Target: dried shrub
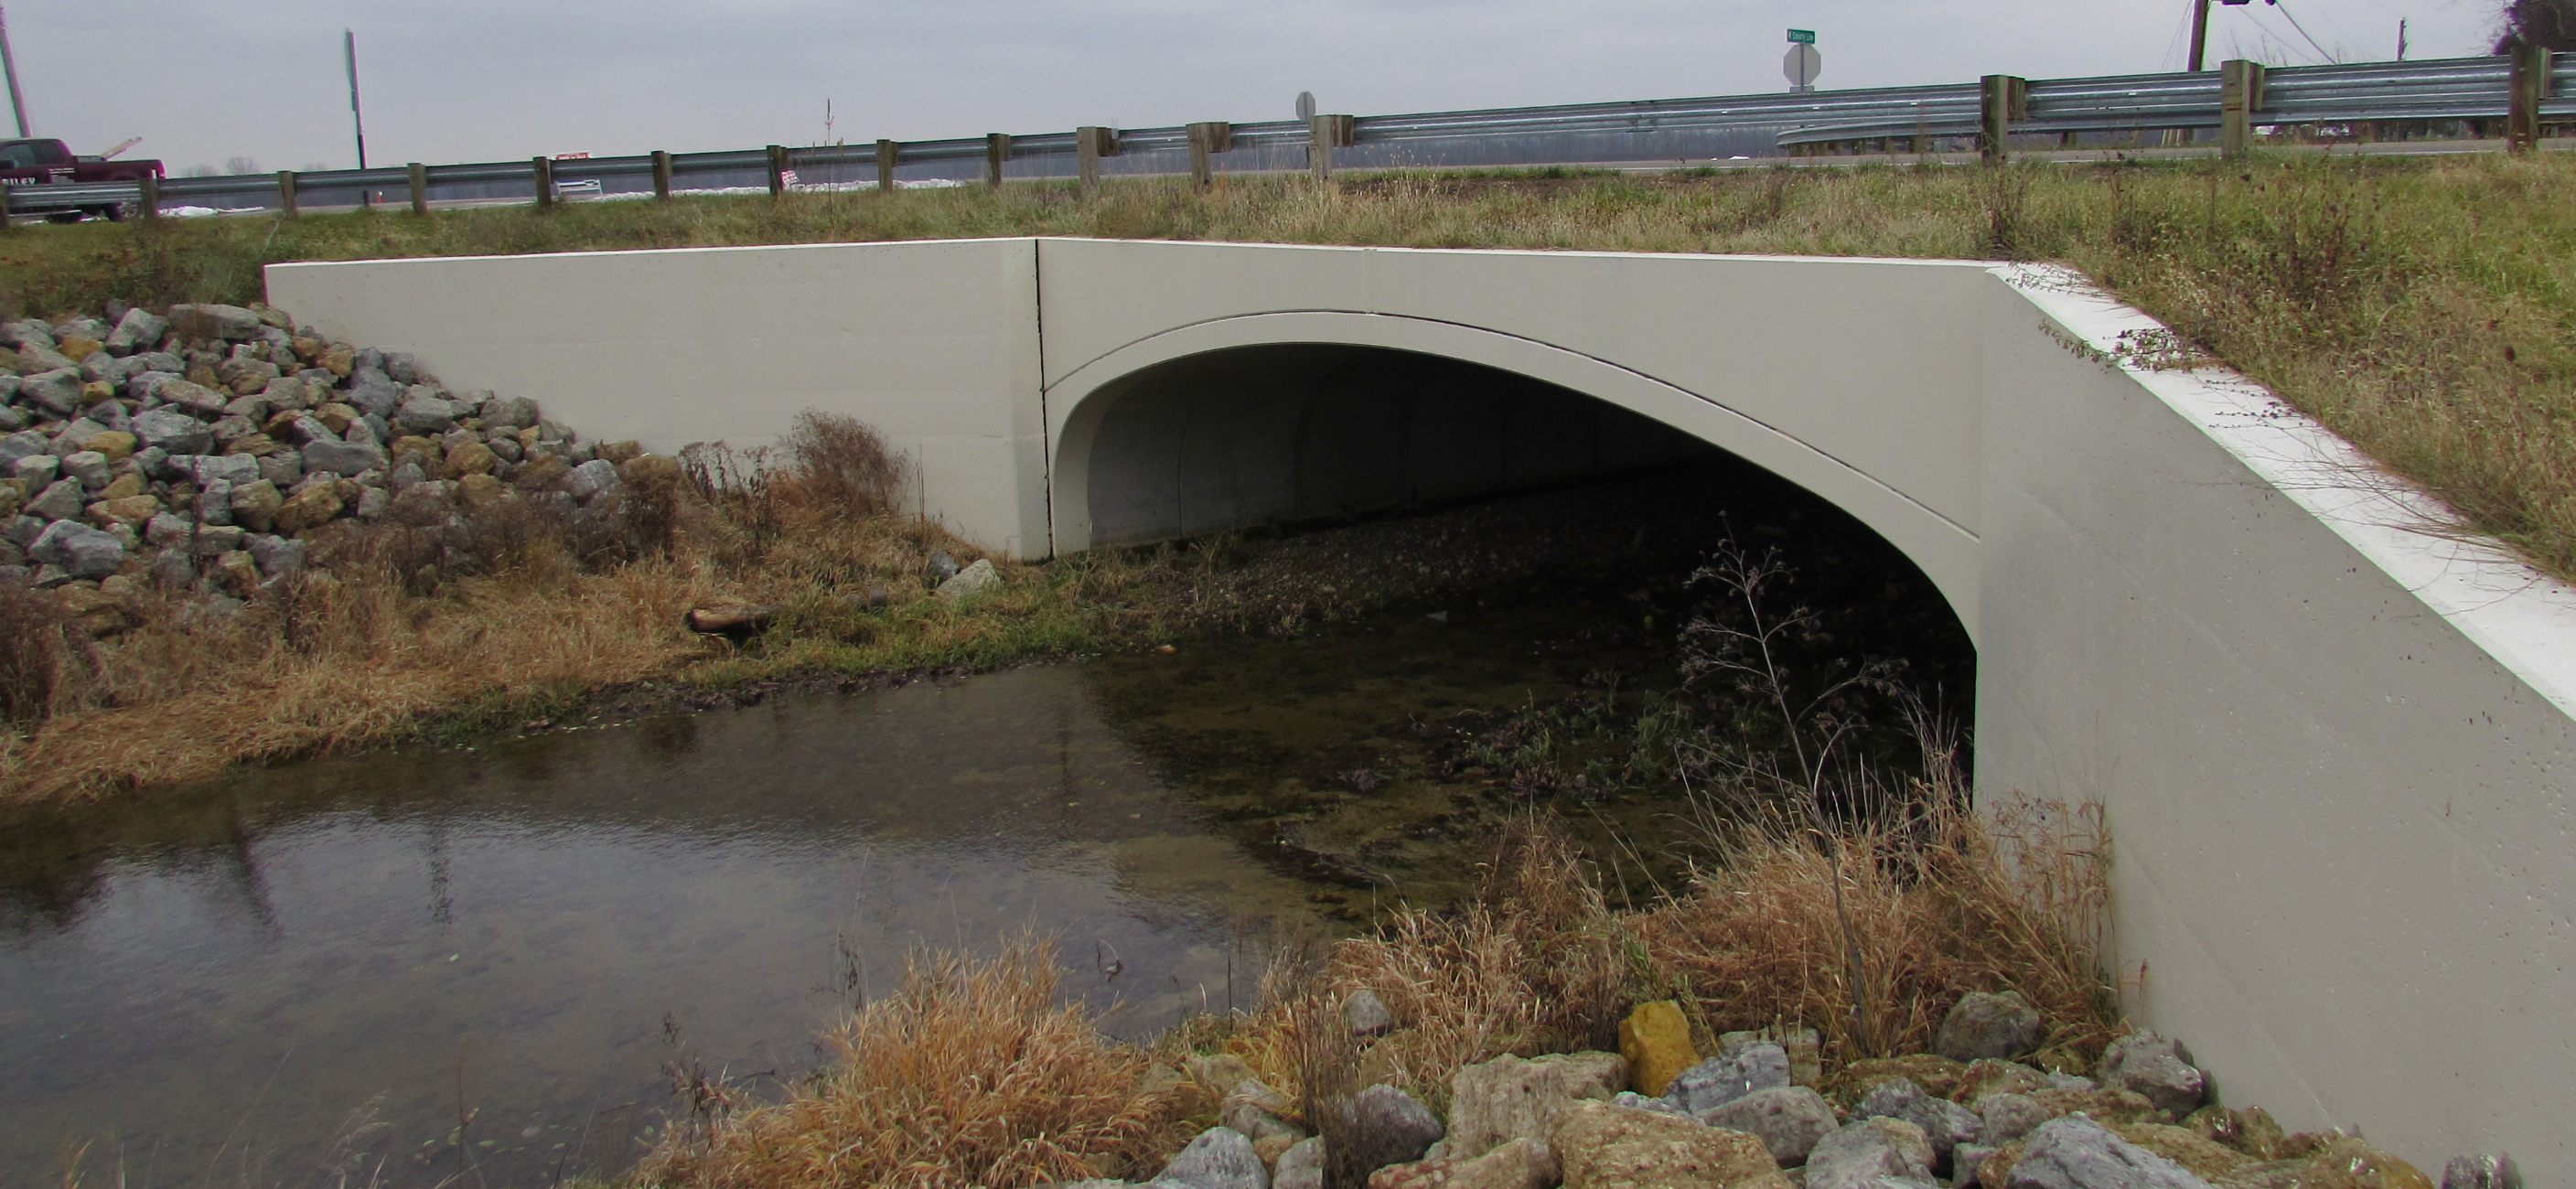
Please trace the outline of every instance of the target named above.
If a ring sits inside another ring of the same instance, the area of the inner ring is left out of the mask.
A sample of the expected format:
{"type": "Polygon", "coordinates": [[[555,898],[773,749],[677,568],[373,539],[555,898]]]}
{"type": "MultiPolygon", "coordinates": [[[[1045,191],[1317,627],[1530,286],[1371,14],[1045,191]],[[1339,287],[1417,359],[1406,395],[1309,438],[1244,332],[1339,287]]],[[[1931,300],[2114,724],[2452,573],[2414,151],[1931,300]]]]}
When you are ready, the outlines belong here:
{"type": "Polygon", "coordinates": [[[1632,918],[1631,925],[1663,982],[1680,989],[1710,1032],[1792,1025],[1817,1028],[1831,1060],[1924,1051],[1948,1008],[1969,991],[2019,990],[2053,1029],[2047,1045],[2092,1055],[2108,1040],[2117,1015],[2114,988],[2104,979],[2102,923],[2107,905],[2107,842],[2100,813],[2034,800],[1980,817],[1957,789],[1928,789],[1909,816],[1847,830],[1831,846],[1810,827],[1746,826],[1723,866],[1703,873],[1690,893],[1632,918]],[[1858,949],[1872,1053],[1855,1034],[1846,953],[1858,949]],[[1849,907],[1850,947],[1836,905],[1837,886],[1849,907]]]}
{"type": "Polygon", "coordinates": [[[0,711],[11,723],[30,724],[49,718],[79,672],[91,658],[89,638],[74,625],[59,599],[22,581],[0,582],[0,711]]]}
{"type": "Polygon", "coordinates": [[[1085,1008],[1054,1003],[1059,974],[1052,945],[1022,937],[988,960],[922,953],[909,963],[901,992],[864,1008],[828,1040],[834,1062],[780,1104],[732,1110],[713,1121],[703,1141],[659,1150],[639,1170],[643,1182],[715,1186],[906,1187],[1025,1186],[1149,1172],[1182,1141],[1174,1089],[1152,1084],[1153,1064],[1144,1051],[1106,1038],[1085,1008]]]}
{"type": "Polygon", "coordinates": [[[906,461],[892,450],[877,431],[852,417],[809,409],[800,413],[782,444],[790,461],[791,471],[804,499],[844,513],[882,513],[896,508],[909,473],[906,461]]]}

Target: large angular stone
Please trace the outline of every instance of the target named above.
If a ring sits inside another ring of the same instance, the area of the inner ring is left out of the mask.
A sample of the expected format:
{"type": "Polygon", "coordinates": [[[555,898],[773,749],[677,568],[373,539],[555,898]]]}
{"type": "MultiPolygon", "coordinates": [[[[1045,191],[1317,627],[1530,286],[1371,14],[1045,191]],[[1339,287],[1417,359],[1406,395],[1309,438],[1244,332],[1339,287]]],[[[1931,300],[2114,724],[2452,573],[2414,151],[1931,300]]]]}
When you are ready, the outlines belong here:
{"type": "Polygon", "coordinates": [[[1789,1063],[1785,1048],[1771,1041],[1758,1041],[1738,1045],[1722,1055],[1694,1065],[1674,1078],[1665,1095],[1693,1116],[1759,1090],[1791,1085],[1789,1063]]]}
{"type": "Polygon", "coordinates": [[[1627,1071],[1625,1059],[1612,1053],[1590,1052],[1525,1059],[1508,1055],[1460,1069],[1452,1078],[1452,1100],[1445,1154],[1462,1158],[1475,1157],[1513,1139],[1525,1138],[1546,1145],[1556,1116],[1582,1101],[1606,1101],[1626,1085],[1627,1071]]]}
{"type": "Polygon", "coordinates": [[[169,307],[169,317],[173,327],[183,338],[241,341],[257,337],[262,325],[257,313],[242,307],[223,304],[182,304],[169,307]]]}
{"type": "Polygon", "coordinates": [[[169,333],[171,326],[168,320],[140,308],[128,310],[105,339],[104,348],[113,355],[126,356],[153,349],[169,333]]]}
{"type": "Polygon", "coordinates": [[[1977,1138],[1981,1145],[1991,1148],[2022,1138],[2055,1114],[2031,1097],[2010,1093],[1992,1093],[1979,1099],[1980,1126],[1977,1138]]]}
{"type": "Polygon", "coordinates": [[[86,490],[78,478],[65,477],[55,481],[26,503],[23,510],[27,514],[49,521],[65,521],[80,515],[86,504],[86,490]]]}
{"type": "Polygon", "coordinates": [[[1652,1096],[1663,1096],[1678,1075],[1700,1062],[1700,1056],[1692,1041],[1688,1022],[1676,1001],[1663,1000],[1640,1003],[1619,1023],[1620,1051],[1630,1065],[1630,1088],[1637,1093],[1652,1096]]]}
{"type": "Polygon", "coordinates": [[[410,388],[391,421],[406,433],[429,435],[442,434],[461,416],[467,415],[468,410],[462,405],[439,397],[435,391],[424,386],[410,388]]]}
{"type": "Polygon", "coordinates": [[[1751,1134],[1761,1139],[1775,1160],[1785,1166],[1803,1163],[1820,1139],[1838,1130],[1838,1121],[1830,1104],[1816,1091],[1803,1085],[1762,1089],[1715,1107],[1696,1116],[1702,1124],[1751,1134]]]}
{"type": "Polygon", "coordinates": [[[1298,1142],[1281,1155],[1272,1170],[1271,1189],[1324,1189],[1325,1148],[1323,1137],[1317,1136],[1298,1142]]]}
{"type": "Polygon", "coordinates": [[[392,414],[404,396],[406,389],[378,369],[362,368],[351,374],[344,400],[361,412],[384,416],[392,414]]]}
{"type": "Polygon", "coordinates": [[[1623,1109],[1598,1100],[1575,1103],[1553,1119],[1548,1143],[1567,1189],[1725,1189],[1778,1171],[1778,1167],[1759,1138],[1651,1112],[1623,1109]]]}
{"type": "MultiPolygon", "coordinates": [[[[153,384],[150,395],[162,401],[207,418],[220,416],[223,410],[236,396],[180,377],[164,377],[153,384]]],[[[146,373],[157,376],[161,373],[146,373]]]]}
{"type": "Polygon", "coordinates": [[[28,549],[29,556],[38,562],[61,567],[74,579],[98,579],[114,574],[124,559],[125,547],[121,539],[112,534],[69,519],[60,519],[49,525],[28,549]]]}
{"type": "Polygon", "coordinates": [[[1346,1133],[1353,1150],[1382,1165],[1418,1161],[1447,1131],[1430,1109],[1411,1095],[1396,1087],[1380,1084],[1363,1089],[1351,1102],[1346,1133]]]}
{"type": "Polygon", "coordinates": [[[306,444],[301,452],[302,465],[307,473],[324,472],[353,476],[372,470],[384,469],[388,462],[386,453],[381,446],[322,438],[306,444]]]}
{"type": "Polygon", "coordinates": [[[1936,1036],[1933,1052],[1963,1063],[1985,1059],[2010,1059],[2036,1048],[2044,1036],[2044,1020],[2016,990],[1998,993],[1972,992],[1963,997],[1947,1014],[1936,1036]]]}
{"type": "Polygon", "coordinates": [[[1908,1079],[1884,1080],[1871,1089],[1854,1112],[1859,1118],[1882,1117],[1901,1119],[1922,1129],[1933,1150],[1935,1168],[1946,1162],[1951,1149],[1961,1142],[1978,1140],[1984,1127],[1981,1115],[1947,1099],[1933,1098],[1908,1079]]]}
{"type": "Polygon", "coordinates": [[[1881,1177],[1930,1178],[1933,1152],[1921,1129],[1903,1120],[1878,1117],[1849,1123],[1821,1139],[1809,1153],[1806,1163],[1807,1189],[1865,1189],[1881,1177]]]}
{"type": "Polygon", "coordinates": [[[85,378],[76,368],[64,368],[23,376],[18,394],[34,405],[57,416],[68,417],[77,413],[83,406],[85,378]]]}
{"type": "Polygon", "coordinates": [[[1269,1173],[1246,1136],[1222,1125],[1202,1133],[1177,1154],[1157,1179],[1157,1183],[1169,1182],[1201,1189],[1270,1189],[1269,1173]]]}
{"type": "Polygon", "coordinates": [[[272,526],[278,533],[290,536],[318,526],[338,517],[345,505],[338,495],[336,483],[316,481],[285,501],[272,517],[272,526]]]}
{"type": "Polygon", "coordinates": [[[2180,1120],[2199,1108],[2207,1098],[2206,1076],[2193,1065],[2189,1052],[2179,1041],[2153,1032],[2138,1032],[2115,1041],[2105,1053],[2096,1077],[2104,1087],[2127,1090],[2143,1096],[2172,1120],[2180,1120]]]}
{"type": "Polygon", "coordinates": [[[2207,1183],[2177,1163],[2123,1140],[2087,1117],[2069,1116],[2047,1122],[2032,1133],[2004,1185],[1995,1189],[2208,1189],[2207,1183]]]}
{"type": "Polygon", "coordinates": [[[185,479],[194,483],[202,490],[218,482],[235,485],[255,482],[261,478],[260,459],[246,454],[211,454],[174,452],[162,461],[158,472],[165,476],[185,479]]]}

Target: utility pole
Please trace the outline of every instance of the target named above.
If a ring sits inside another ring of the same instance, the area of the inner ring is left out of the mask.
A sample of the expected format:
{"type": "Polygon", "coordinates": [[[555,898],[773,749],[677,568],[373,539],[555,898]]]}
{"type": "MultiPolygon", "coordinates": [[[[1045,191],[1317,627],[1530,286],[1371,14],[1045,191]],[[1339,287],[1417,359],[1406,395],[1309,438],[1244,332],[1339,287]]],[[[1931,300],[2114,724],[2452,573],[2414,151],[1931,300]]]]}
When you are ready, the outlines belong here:
{"type": "Polygon", "coordinates": [[[0,72],[5,72],[7,86],[19,137],[24,138],[32,136],[31,126],[27,116],[19,81],[14,65],[14,58],[7,35],[5,20],[5,10],[0,10],[0,72]]]}
{"type": "Polygon", "coordinates": [[[366,151],[354,34],[354,30],[344,29],[344,44],[346,68],[355,131],[358,169],[367,169],[366,151]]]}
{"type": "MultiPolygon", "coordinates": [[[[2187,70],[2196,73],[2204,70],[2208,29],[2213,0],[2194,0],[2191,43],[2187,70]]],[[[2229,6],[2247,6],[2253,0],[2214,0],[2219,4],[2229,6]]],[[[2277,4],[2279,0],[2267,0],[2267,2],[2277,4]]]]}
{"type": "Polygon", "coordinates": [[[2408,21],[2401,17],[2397,43],[2397,61],[2401,62],[2405,61],[2408,48],[2408,21]]]}

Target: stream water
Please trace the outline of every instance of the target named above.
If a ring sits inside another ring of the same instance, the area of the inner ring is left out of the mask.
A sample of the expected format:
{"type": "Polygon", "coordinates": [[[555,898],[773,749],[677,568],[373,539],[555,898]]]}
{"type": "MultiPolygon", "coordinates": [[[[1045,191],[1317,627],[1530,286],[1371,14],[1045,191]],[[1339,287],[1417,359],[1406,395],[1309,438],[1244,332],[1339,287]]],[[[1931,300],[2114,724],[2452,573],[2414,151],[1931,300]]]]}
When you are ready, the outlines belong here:
{"type": "MultiPolygon", "coordinates": [[[[316,760],[96,806],[0,819],[0,1187],[59,1185],[71,1163],[124,1186],[541,1184],[629,1164],[674,1110],[667,1068],[689,1062],[767,1091],[816,1065],[818,1036],[860,996],[885,993],[917,946],[984,950],[1023,928],[1057,938],[1072,992],[1100,1007],[1112,1032],[1143,1037],[1194,1013],[1248,1004],[1264,944],[1285,935],[1346,931],[1399,901],[1442,904],[1465,890],[1487,825],[1548,799],[1642,854],[1660,853],[1690,827],[1666,796],[1573,780],[1579,762],[1606,773],[1627,744],[1602,722],[1672,678],[1671,633],[1683,567],[1665,557],[1630,573],[1559,574],[1286,638],[1240,638],[852,695],[824,695],[453,749],[316,760]],[[1491,767],[1491,740],[1544,722],[1566,748],[1562,778],[1536,789],[1491,767]]],[[[1835,548],[1816,564],[1854,575],[1837,598],[1871,603],[1865,627],[1912,641],[1934,676],[1962,689],[1966,646],[1881,544],[1802,532],[1835,548]]]]}

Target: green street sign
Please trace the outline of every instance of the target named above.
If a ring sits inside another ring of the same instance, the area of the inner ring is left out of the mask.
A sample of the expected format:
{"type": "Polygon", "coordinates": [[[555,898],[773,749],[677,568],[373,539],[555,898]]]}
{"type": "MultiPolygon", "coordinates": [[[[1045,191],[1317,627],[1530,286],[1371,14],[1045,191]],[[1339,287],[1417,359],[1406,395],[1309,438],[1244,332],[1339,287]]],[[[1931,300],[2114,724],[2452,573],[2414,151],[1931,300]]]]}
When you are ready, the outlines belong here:
{"type": "Polygon", "coordinates": [[[1816,44],[1817,36],[1815,30],[1793,29],[1788,30],[1788,41],[1792,44],[1816,44]]]}

